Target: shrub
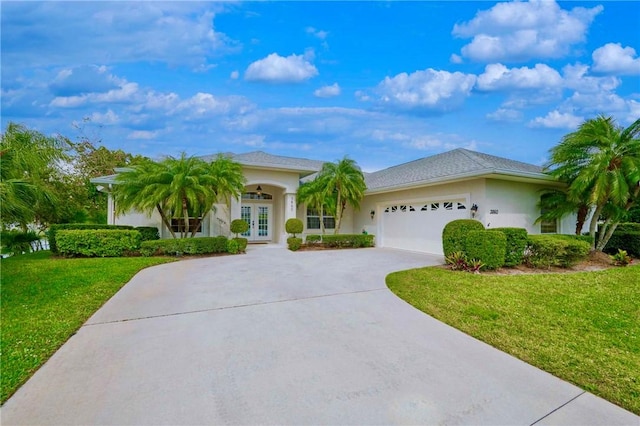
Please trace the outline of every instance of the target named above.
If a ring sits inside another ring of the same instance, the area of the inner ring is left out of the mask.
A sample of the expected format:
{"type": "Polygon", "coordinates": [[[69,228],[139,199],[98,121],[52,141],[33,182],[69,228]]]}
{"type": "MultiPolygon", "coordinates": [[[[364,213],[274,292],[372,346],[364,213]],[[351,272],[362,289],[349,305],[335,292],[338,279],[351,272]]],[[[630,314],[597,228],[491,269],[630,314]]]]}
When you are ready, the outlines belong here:
{"type": "Polygon", "coordinates": [[[371,234],[339,234],[337,235],[324,235],[323,240],[324,244],[333,248],[349,248],[372,247],[374,246],[374,240],[375,236],[371,234]]]}
{"type": "Polygon", "coordinates": [[[640,232],[640,223],[626,222],[624,222],[619,224],[616,228],[616,231],[625,232],[640,232]]]}
{"type": "Polygon", "coordinates": [[[245,253],[248,244],[248,240],[247,238],[238,237],[232,239],[238,243],[238,251],[241,253],[245,253]]]}
{"type": "Polygon", "coordinates": [[[530,235],[528,238],[528,245],[525,254],[525,261],[528,265],[536,268],[558,266],[565,268],[572,266],[586,258],[590,250],[590,243],[580,239],[562,235],[530,235]]]}
{"type": "Polygon", "coordinates": [[[479,274],[481,269],[485,267],[485,265],[482,261],[475,259],[469,260],[463,252],[459,251],[458,252],[454,252],[445,258],[445,262],[451,266],[451,270],[458,271],[465,271],[477,274],[479,274]]]}
{"type": "Polygon", "coordinates": [[[468,259],[476,259],[483,263],[486,269],[497,269],[505,265],[506,241],[506,237],[504,233],[498,232],[492,232],[484,230],[469,231],[465,241],[465,252],[468,259]]]}
{"type": "Polygon", "coordinates": [[[119,225],[91,224],[68,223],[66,224],[54,224],[49,227],[48,234],[49,246],[52,253],[58,253],[56,237],[58,231],[63,230],[131,230],[135,228],[133,226],[119,225]]]}
{"type": "Polygon", "coordinates": [[[59,230],[57,233],[57,247],[60,254],[69,257],[79,256],[94,257],[117,257],[137,251],[140,246],[140,232],[133,230],[59,230]]]}
{"type": "Polygon", "coordinates": [[[295,218],[291,218],[286,221],[285,226],[286,232],[290,234],[294,237],[299,233],[302,233],[304,228],[303,222],[299,219],[295,218]]]}
{"type": "Polygon", "coordinates": [[[299,250],[302,244],[302,240],[301,238],[293,237],[289,237],[287,240],[288,249],[292,251],[296,251],[299,250]]]}
{"type": "Polygon", "coordinates": [[[3,247],[3,251],[17,255],[24,253],[30,253],[33,249],[33,243],[40,240],[39,236],[35,232],[31,231],[24,232],[17,230],[12,230],[10,231],[2,231],[0,234],[0,241],[3,247]]]}
{"type": "Polygon", "coordinates": [[[238,238],[238,234],[246,233],[249,229],[249,223],[242,219],[236,219],[231,222],[230,229],[230,231],[234,233],[236,238],[238,238]]]}
{"type": "MultiPolygon", "coordinates": [[[[608,253],[613,254],[620,250],[624,250],[630,255],[636,257],[640,257],[640,231],[634,231],[632,227],[625,226],[622,230],[619,229],[621,225],[619,225],[614,232],[604,248],[604,251],[608,253]]],[[[635,225],[634,223],[629,225],[635,225]]]]}
{"type": "Polygon", "coordinates": [[[159,240],[160,238],[158,228],[154,227],[149,227],[143,226],[145,227],[136,227],[135,230],[139,232],[141,235],[141,241],[146,241],[159,240]]]}
{"type": "Polygon", "coordinates": [[[322,236],[318,234],[310,234],[306,236],[306,240],[305,240],[307,244],[316,244],[322,241],[322,236]]]}
{"type": "Polygon", "coordinates": [[[631,257],[630,257],[626,251],[622,250],[618,250],[618,252],[614,255],[610,256],[616,266],[625,266],[629,265],[632,261],[631,257]]]}
{"type": "Polygon", "coordinates": [[[167,239],[142,242],[140,246],[140,252],[143,256],[166,255],[172,255],[176,256],[221,253],[227,253],[227,238],[222,235],[217,237],[205,237],[178,239],[167,239]]]}
{"type": "Polygon", "coordinates": [[[527,246],[528,236],[526,229],[522,228],[515,228],[506,227],[502,228],[493,228],[489,230],[501,232],[506,236],[506,249],[504,266],[516,266],[523,263],[524,253],[527,246]]]}
{"type": "Polygon", "coordinates": [[[227,252],[231,254],[238,254],[239,250],[239,245],[237,241],[233,239],[231,239],[227,241],[226,246],[227,252]]]}
{"type": "Polygon", "coordinates": [[[470,231],[477,231],[484,230],[484,227],[482,223],[476,220],[470,219],[460,219],[449,222],[444,228],[442,235],[443,250],[445,257],[456,251],[465,251],[465,238],[470,231]]]}

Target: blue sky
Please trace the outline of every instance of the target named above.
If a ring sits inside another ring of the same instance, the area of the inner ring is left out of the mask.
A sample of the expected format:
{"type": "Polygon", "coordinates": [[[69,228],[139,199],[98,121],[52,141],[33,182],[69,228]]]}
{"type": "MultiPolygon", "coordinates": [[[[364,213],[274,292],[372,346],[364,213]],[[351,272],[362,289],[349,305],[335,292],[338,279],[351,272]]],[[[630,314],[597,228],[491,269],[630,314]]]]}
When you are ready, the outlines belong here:
{"type": "Polygon", "coordinates": [[[2,129],[12,120],[47,134],[62,134],[76,140],[81,133],[111,148],[151,156],[255,151],[332,161],[349,155],[367,172],[460,147],[537,164],[545,162],[548,149],[585,119],[602,114],[611,115],[624,127],[640,117],[640,2],[632,2],[342,2],[5,2],[1,2],[2,46],[2,129]]]}

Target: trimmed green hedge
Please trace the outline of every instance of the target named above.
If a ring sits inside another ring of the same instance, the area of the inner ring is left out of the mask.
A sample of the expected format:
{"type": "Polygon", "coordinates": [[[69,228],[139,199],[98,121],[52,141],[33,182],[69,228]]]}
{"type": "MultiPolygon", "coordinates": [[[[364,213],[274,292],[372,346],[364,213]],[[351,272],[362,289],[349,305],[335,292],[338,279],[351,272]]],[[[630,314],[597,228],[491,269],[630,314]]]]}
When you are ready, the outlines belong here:
{"type": "Polygon", "coordinates": [[[619,249],[624,250],[630,255],[637,258],[640,258],[640,231],[625,230],[633,228],[625,228],[621,231],[618,230],[619,226],[614,232],[608,242],[603,251],[612,254],[617,253],[619,249]]]}
{"type": "Polygon", "coordinates": [[[528,239],[528,245],[525,256],[525,262],[530,266],[537,268],[548,268],[552,266],[558,266],[566,268],[574,265],[587,257],[591,247],[590,243],[574,236],[562,235],[530,235],[528,239]]]}
{"type": "Polygon", "coordinates": [[[305,242],[308,244],[315,244],[321,242],[322,238],[322,235],[316,234],[310,234],[306,236],[305,242]]]}
{"type": "Polygon", "coordinates": [[[136,227],[135,230],[141,233],[141,241],[148,241],[159,240],[160,238],[159,232],[158,228],[154,227],[149,227],[143,226],[139,227],[136,227]]]}
{"type": "Polygon", "coordinates": [[[371,234],[339,234],[337,235],[324,235],[322,240],[326,246],[334,248],[349,248],[372,247],[374,246],[374,240],[375,236],[371,234]]]}
{"type": "Polygon", "coordinates": [[[132,226],[118,225],[88,224],[68,223],[66,224],[54,224],[49,227],[48,234],[49,246],[52,253],[58,253],[56,233],[61,230],[131,230],[135,228],[132,226]]]}
{"type": "Polygon", "coordinates": [[[492,228],[487,231],[495,231],[502,232],[506,238],[506,248],[504,266],[510,267],[520,265],[523,261],[525,249],[527,248],[528,234],[526,229],[522,228],[502,227],[504,228],[492,228]]]}
{"type": "Polygon", "coordinates": [[[483,224],[477,220],[469,219],[460,219],[449,222],[445,226],[442,233],[442,239],[444,256],[448,256],[455,252],[461,251],[464,252],[466,243],[465,242],[466,237],[470,231],[480,231],[485,229],[483,224]]]}
{"type": "Polygon", "coordinates": [[[485,230],[478,230],[474,231],[469,231],[465,240],[465,253],[468,259],[480,260],[484,264],[484,268],[489,269],[496,269],[504,266],[507,241],[506,235],[501,232],[492,232],[485,230]]]}
{"type": "Polygon", "coordinates": [[[173,256],[206,254],[219,253],[226,253],[228,248],[227,243],[228,239],[222,235],[217,237],[206,237],[175,239],[167,239],[141,242],[140,253],[144,256],[175,255],[173,256]]]}
{"type": "Polygon", "coordinates": [[[140,232],[133,230],[58,230],[56,235],[57,249],[61,255],[69,257],[81,256],[92,257],[118,257],[135,252],[140,246],[140,232]]]}

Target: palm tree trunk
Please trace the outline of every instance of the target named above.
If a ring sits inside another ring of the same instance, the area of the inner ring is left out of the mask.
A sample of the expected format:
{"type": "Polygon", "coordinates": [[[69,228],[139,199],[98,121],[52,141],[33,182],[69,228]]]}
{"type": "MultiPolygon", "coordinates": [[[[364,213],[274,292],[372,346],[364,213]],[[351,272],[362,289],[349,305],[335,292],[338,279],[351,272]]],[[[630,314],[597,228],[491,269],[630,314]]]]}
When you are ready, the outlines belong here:
{"type": "MultiPolygon", "coordinates": [[[[616,221],[607,228],[605,233],[605,229],[603,229],[603,233],[601,233],[600,238],[595,250],[602,251],[610,239],[615,230],[620,222],[616,221]]],[[[635,190],[629,200],[626,204],[624,210],[628,212],[634,204],[634,200],[637,198],[640,193],[640,184],[635,190]]],[[[608,219],[607,223],[608,225],[609,221],[608,219]]]]}
{"type": "Polygon", "coordinates": [[[182,201],[183,213],[183,226],[184,224],[183,232],[181,232],[181,238],[186,238],[190,230],[189,223],[189,217],[187,200],[184,197],[182,201]]]}
{"type": "Polygon", "coordinates": [[[592,240],[592,245],[591,250],[594,251],[596,250],[596,242],[595,233],[596,235],[597,222],[602,211],[604,207],[604,204],[600,205],[598,205],[595,210],[591,219],[589,230],[589,235],[591,236],[592,240]]]}
{"type": "Polygon", "coordinates": [[[160,215],[163,223],[167,228],[174,239],[176,238],[175,232],[173,230],[170,222],[167,218],[160,206],[160,204],[156,204],[156,208],[160,215]]]}
{"type": "Polygon", "coordinates": [[[323,235],[325,234],[324,217],[324,208],[323,204],[320,204],[319,213],[320,211],[320,224],[321,234],[323,235]]]}
{"type": "Polygon", "coordinates": [[[582,229],[586,220],[587,214],[588,216],[589,207],[586,205],[581,205],[578,210],[577,214],[576,225],[576,235],[581,235],[582,231],[582,229]]]}
{"type": "Polygon", "coordinates": [[[336,202],[336,226],[334,232],[335,235],[339,234],[340,227],[342,218],[342,209],[340,208],[342,200],[341,199],[341,194],[339,190],[338,190],[336,202]]]}

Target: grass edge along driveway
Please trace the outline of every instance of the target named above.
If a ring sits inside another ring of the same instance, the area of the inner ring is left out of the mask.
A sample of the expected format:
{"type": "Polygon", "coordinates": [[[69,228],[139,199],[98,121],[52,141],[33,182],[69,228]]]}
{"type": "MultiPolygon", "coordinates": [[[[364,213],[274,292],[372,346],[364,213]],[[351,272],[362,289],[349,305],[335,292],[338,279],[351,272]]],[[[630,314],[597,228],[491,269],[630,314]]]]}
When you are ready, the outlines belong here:
{"type": "Polygon", "coordinates": [[[435,318],[526,362],[635,413],[640,415],[640,293],[640,265],[602,271],[559,274],[504,275],[474,274],[452,271],[439,267],[430,267],[392,273],[387,278],[387,284],[391,291],[411,305],[435,318]]]}
{"type": "Polygon", "coordinates": [[[0,339],[1,397],[2,404],[81,327],[83,323],[134,276],[138,272],[146,267],[173,261],[173,259],[153,257],[105,258],[90,258],[76,259],[52,258],[50,252],[44,251],[31,254],[11,257],[0,261],[2,277],[1,298],[1,335],[0,339]]]}

